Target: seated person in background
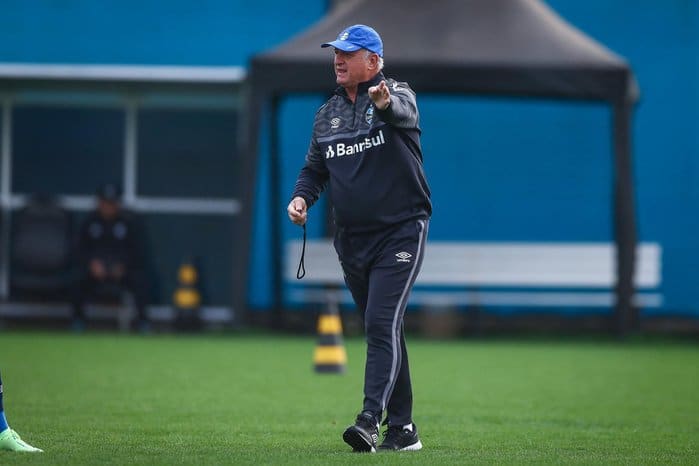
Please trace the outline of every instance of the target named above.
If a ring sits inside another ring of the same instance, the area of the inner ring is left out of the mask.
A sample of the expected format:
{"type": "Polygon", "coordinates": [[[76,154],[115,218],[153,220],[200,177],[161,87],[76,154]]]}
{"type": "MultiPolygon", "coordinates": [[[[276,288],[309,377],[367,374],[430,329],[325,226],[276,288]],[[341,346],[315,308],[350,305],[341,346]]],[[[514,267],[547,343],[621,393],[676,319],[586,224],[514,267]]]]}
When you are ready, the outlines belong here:
{"type": "Polygon", "coordinates": [[[77,247],[77,260],[79,276],[77,283],[73,302],[74,312],[73,328],[80,331],[85,327],[84,304],[89,297],[111,289],[120,291],[127,290],[132,293],[138,315],[137,327],[141,331],[147,331],[149,327],[146,311],[148,286],[145,265],[142,228],[134,215],[122,209],[120,202],[120,191],[115,184],[105,184],[97,191],[97,209],[90,213],[81,225],[77,247]]]}

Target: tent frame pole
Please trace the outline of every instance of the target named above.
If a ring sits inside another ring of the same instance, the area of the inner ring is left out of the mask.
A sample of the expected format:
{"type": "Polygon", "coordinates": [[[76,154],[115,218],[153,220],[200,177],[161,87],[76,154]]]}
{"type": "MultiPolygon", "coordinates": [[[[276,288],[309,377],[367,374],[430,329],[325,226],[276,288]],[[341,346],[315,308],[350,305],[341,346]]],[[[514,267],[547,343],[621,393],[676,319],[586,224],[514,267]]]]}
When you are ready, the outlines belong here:
{"type": "Polygon", "coordinates": [[[633,176],[630,131],[631,131],[632,103],[625,99],[613,101],[614,160],[615,166],[613,191],[614,195],[614,219],[616,250],[616,264],[617,280],[615,288],[616,298],[615,309],[617,335],[622,338],[639,329],[639,319],[638,310],[633,304],[635,259],[637,240],[634,203],[633,176]]]}
{"type": "Polygon", "coordinates": [[[270,133],[269,143],[270,147],[269,174],[270,186],[269,207],[272,237],[271,265],[273,273],[273,314],[272,327],[284,328],[283,295],[283,256],[281,215],[280,210],[282,206],[281,195],[280,152],[280,125],[279,110],[281,98],[275,93],[271,98],[268,126],[270,133]]]}

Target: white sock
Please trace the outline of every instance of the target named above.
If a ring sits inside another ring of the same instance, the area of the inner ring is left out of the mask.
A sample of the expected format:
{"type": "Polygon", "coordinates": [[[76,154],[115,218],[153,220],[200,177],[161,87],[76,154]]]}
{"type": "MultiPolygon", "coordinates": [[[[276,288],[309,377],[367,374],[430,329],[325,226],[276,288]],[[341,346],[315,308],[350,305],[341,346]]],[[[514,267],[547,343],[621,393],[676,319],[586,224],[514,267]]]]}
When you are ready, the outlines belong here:
{"type": "Polygon", "coordinates": [[[413,424],[411,423],[403,426],[403,430],[407,430],[411,432],[413,432],[413,424]]]}

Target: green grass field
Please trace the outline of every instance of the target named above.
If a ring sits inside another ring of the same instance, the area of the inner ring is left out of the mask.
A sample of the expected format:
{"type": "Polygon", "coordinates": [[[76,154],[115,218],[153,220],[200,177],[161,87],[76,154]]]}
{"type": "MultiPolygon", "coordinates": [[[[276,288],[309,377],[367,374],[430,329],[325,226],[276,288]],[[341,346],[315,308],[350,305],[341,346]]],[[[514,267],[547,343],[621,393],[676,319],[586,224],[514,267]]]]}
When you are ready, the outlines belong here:
{"type": "Polygon", "coordinates": [[[321,464],[699,464],[699,345],[678,342],[542,341],[434,341],[408,338],[415,395],[415,417],[425,449],[416,453],[352,454],[340,436],[361,407],[364,348],[362,339],[346,340],[349,363],[345,375],[318,375],[312,371],[313,336],[297,337],[218,335],[203,337],[87,335],[0,332],[0,367],[5,387],[5,409],[10,424],[29,442],[45,450],[41,456],[0,452],[0,464],[321,464]]]}

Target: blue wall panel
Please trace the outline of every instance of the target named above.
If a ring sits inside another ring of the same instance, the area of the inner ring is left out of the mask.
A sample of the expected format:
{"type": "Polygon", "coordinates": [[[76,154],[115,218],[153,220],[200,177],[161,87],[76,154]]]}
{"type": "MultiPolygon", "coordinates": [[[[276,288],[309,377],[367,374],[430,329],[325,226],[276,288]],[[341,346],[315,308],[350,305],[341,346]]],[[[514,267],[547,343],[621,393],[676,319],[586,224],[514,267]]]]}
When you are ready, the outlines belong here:
{"type": "Polygon", "coordinates": [[[635,178],[637,185],[637,207],[640,240],[659,242],[663,248],[663,288],[666,311],[699,315],[699,289],[692,284],[695,264],[699,263],[699,223],[698,218],[699,142],[697,135],[699,127],[699,3],[695,0],[680,0],[662,1],[646,0],[630,3],[619,0],[608,2],[573,2],[562,0],[553,0],[549,3],[563,16],[583,30],[627,58],[636,73],[642,92],[635,119],[634,136],[635,178]]]}
{"type": "Polygon", "coordinates": [[[326,8],[326,0],[306,0],[302,2],[226,0],[143,0],[139,1],[105,0],[3,0],[0,10],[0,61],[15,62],[196,65],[246,65],[250,55],[278,44],[300,31],[323,14],[326,8]]]}
{"type": "Polygon", "coordinates": [[[502,100],[424,96],[419,99],[424,135],[425,165],[433,193],[434,215],[430,232],[432,239],[445,240],[506,241],[603,241],[611,238],[610,206],[611,170],[609,111],[602,105],[528,100],[502,100]]]}

